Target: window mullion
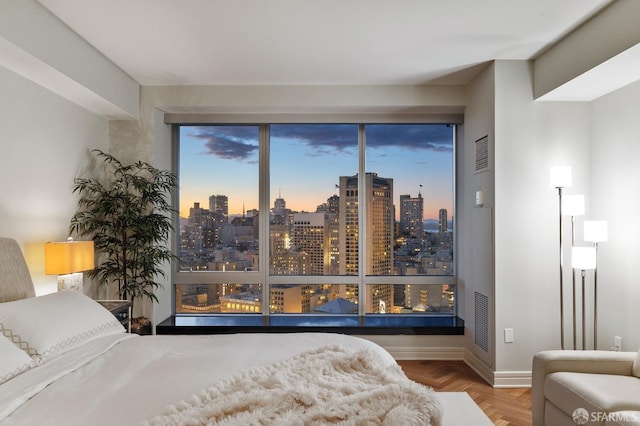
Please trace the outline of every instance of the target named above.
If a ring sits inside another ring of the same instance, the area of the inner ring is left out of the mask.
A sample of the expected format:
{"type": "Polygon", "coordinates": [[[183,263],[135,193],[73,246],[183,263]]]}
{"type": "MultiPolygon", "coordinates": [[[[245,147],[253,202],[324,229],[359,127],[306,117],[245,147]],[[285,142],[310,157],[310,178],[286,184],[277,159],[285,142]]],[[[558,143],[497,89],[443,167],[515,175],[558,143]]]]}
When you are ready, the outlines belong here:
{"type": "Polygon", "coordinates": [[[358,284],[358,315],[363,317],[366,313],[366,299],[367,301],[365,281],[367,267],[366,248],[366,225],[366,180],[365,176],[366,170],[366,166],[365,149],[366,145],[365,124],[359,124],[358,137],[358,151],[359,155],[358,178],[358,252],[359,263],[358,273],[359,277],[358,284]]]}
{"type": "Polygon", "coordinates": [[[259,229],[259,267],[262,285],[262,315],[270,315],[270,307],[269,256],[267,255],[269,251],[269,210],[270,196],[269,192],[270,184],[270,167],[269,146],[270,130],[268,124],[261,124],[259,128],[259,229]]]}

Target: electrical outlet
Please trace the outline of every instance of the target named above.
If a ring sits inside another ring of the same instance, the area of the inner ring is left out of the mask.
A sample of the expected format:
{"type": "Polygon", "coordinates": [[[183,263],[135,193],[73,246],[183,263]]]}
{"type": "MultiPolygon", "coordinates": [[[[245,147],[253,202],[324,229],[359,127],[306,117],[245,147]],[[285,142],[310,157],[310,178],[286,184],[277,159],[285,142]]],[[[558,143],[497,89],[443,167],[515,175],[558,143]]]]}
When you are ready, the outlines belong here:
{"type": "Polygon", "coordinates": [[[619,352],[622,350],[622,337],[618,336],[615,336],[614,339],[614,343],[613,350],[619,352]]]}
{"type": "Polygon", "coordinates": [[[513,328],[505,328],[504,331],[504,342],[507,343],[513,343],[514,341],[514,333],[513,328]]]}

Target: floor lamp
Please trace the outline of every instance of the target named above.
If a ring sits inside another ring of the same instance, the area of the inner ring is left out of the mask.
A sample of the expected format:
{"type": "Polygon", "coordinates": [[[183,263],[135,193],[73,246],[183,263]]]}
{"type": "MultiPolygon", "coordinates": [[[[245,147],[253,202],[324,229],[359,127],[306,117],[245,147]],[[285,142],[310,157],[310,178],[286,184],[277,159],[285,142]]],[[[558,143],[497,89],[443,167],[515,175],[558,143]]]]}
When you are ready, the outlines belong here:
{"type": "MultiPolygon", "coordinates": [[[[566,195],[563,199],[563,214],[571,217],[571,250],[575,245],[575,217],[578,216],[584,215],[584,195],[566,195]]],[[[577,349],[577,319],[576,296],[576,275],[574,270],[572,270],[572,303],[573,325],[573,349],[577,349]]]]}
{"type": "Polygon", "coordinates": [[[597,302],[598,298],[597,293],[597,255],[598,243],[601,242],[607,241],[608,237],[608,233],[607,222],[603,220],[584,221],[584,241],[592,242],[595,250],[596,262],[596,267],[594,270],[594,322],[593,327],[594,350],[597,350],[597,317],[598,319],[597,302]]]}
{"type": "Polygon", "coordinates": [[[572,267],[581,271],[582,285],[582,349],[585,350],[586,334],[586,324],[585,283],[586,271],[591,270],[596,268],[596,254],[595,247],[573,247],[572,252],[572,267]]]}
{"type": "Polygon", "coordinates": [[[564,328],[564,300],[563,277],[563,240],[562,236],[563,232],[562,227],[562,192],[563,188],[571,187],[572,183],[571,170],[571,166],[557,166],[550,169],[550,185],[558,190],[558,196],[559,200],[558,204],[559,212],[559,244],[560,298],[560,317],[561,349],[565,349],[564,328]]]}

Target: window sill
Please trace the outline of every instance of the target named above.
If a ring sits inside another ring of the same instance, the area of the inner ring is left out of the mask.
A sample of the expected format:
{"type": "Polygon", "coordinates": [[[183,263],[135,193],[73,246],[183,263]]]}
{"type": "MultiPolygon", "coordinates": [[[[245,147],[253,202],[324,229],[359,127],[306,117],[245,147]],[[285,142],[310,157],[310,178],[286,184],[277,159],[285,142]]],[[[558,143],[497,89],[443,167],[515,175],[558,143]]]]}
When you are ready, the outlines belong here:
{"type": "Polygon", "coordinates": [[[461,318],[450,316],[382,315],[369,315],[364,317],[352,316],[282,315],[263,316],[259,315],[219,315],[215,316],[191,315],[174,315],[159,323],[156,327],[156,334],[219,334],[242,333],[281,333],[304,332],[330,332],[354,335],[464,335],[464,322],[461,318]]]}

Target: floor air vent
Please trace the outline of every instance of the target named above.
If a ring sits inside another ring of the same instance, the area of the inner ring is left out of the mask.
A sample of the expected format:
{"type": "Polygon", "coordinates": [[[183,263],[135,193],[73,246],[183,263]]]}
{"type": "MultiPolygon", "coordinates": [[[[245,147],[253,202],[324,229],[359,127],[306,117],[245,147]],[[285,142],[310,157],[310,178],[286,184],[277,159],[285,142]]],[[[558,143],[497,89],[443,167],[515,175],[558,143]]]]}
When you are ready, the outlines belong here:
{"type": "Polygon", "coordinates": [[[488,330],[488,319],[489,315],[488,308],[488,297],[475,291],[475,343],[486,352],[488,352],[489,339],[488,330]]]}

